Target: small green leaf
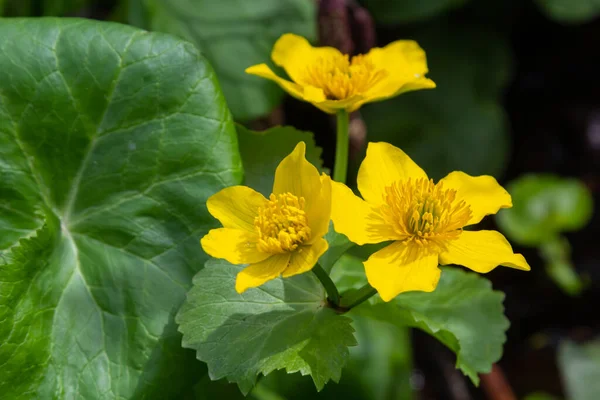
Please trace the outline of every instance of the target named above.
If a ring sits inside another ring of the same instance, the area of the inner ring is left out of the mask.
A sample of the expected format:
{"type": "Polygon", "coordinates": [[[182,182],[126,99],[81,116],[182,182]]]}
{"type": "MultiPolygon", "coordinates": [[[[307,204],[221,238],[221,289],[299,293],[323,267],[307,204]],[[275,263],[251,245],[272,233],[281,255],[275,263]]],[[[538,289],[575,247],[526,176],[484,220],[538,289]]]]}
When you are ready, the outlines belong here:
{"type": "Polygon", "coordinates": [[[513,208],[502,210],[497,214],[496,219],[501,229],[510,239],[523,245],[537,246],[552,240],[563,231],[571,231],[580,229],[588,223],[592,215],[593,209],[593,199],[591,194],[584,184],[575,179],[548,175],[526,175],[508,184],[507,189],[512,196],[513,208]]]}
{"type": "Polygon", "coordinates": [[[337,261],[343,256],[346,251],[355,245],[346,236],[335,231],[332,222],[330,222],[328,233],[323,237],[327,240],[329,247],[325,254],[320,257],[319,263],[327,273],[330,273],[337,261]]]}
{"type": "Polygon", "coordinates": [[[362,0],[367,8],[372,14],[376,21],[383,24],[390,25],[419,21],[433,17],[441,13],[451,9],[463,6],[469,0],[430,0],[408,1],[372,0],[362,0]]]}
{"type": "Polygon", "coordinates": [[[197,240],[216,224],[205,207],[206,199],[218,190],[241,181],[241,168],[236,140],[235,127],[210,66],[193,45],[168,35],[151,33],[123,25],[80,19],[0,19],[0,240],[0,370],[0,397],[14,399],[86,398],[111,399],[136,398],[156,399],[175,398],[190,384],[197,364],[191,352],[182,349],[174,318],[195,274],[207,258],[197,240]]]}
{"type": "Polygon", "coordinates": [[[356,308],[354,312],[400,325],[419,328],[435,337],[456,353],[457,357],[456,365],[468,376],[476,386],[479,382],[478,373],[487,373],[491,371],[492,364],[498,361],[502,354],[502,346],[506,339],[505,332],[510,325],[504,314],[503,302],[504,294],[492,290],[490,281],[474,273],[468,273],[456,268],[442,268],[443,272],[437,288],[433,293],[417,292],[402,293],[391,303],[366,304],[356,308]]]}
{"type": "Polygon", "coordinates": [[[510,61],[509,49],[504,39],[480,27],[458,26],[437,21],[415,32],[412,36],[426,51],[430,72],[428,76],[437,83],[436,89],[410,93],[379,103],[368,104],[361,109],[367,126],[370,141],[386,141],[402,149],[410,156],[434,179],[438,179],[453,171],[458,170],[474,175],[488,174],[497,176],[503,171],[508,147],[505,112],[500,104],[502,89],[508,81],[510,61]],[[473,36],[474,28],[478,33],[473,36]]]}
{"type": "Polygon", "coordinates": [[[245,185],[257,190],[267,197],[272,193],[275,171],[280,162],[291,153],[300,141],[304,141],[306,145],[306,159],[321,172],[328,172],[323,166],[321,158],[322,149],[315,144],[312,132],[300,131],[290,126],[276,127],[260,132],[249,130],[237,123],[238,140],[245,176],[245,185]]]}
{"type": "Polygon", "coordinates": [[[584,23],[590,21],[600,14],[600,0],[536,0],[536,1],[542,10],[548,17],[560,22],[573,24],[578,23],[584,23]]]}
{"type": "Polygon", "coordinates": [[[194,285],[177,317],[178,328],[183,334],[183,347],[196,349],[198,359],[207,363],[211,379],[216,380],[226,377],[229,381],[237,383],[244,395],[251,390],[260,374],[266,375],[275,370],[284,369],[289,373],[299,372],[303,375],[310,374],[318,390],[322,389],[328,380],[339,381],[342,369],[348,357],[348,347],[356,344],[350,319],[339,315],[325,305],[326,295],[319,281],[310,273],[284,279],[275,279],[256,289],[251,289],[240,295],[234,289],[236,275],[244,267],[236,266],[220,260],[212,260],[194,277],[194,285]]]}
{"type": "Polygon", "coordinates": [[[561,344],[558,353],[558,361],[566,391],[568,400],[597,400],[600,393],[600,340],[596,339],[585,344],[581,345],[568,341],[561,344]]]}
{"type": "MultiPolygon", "coordinates": [[[[283,33],[296,33],[312,40],[316,38],[315,1],[299,0],[263,0],[259,1],[235,0],[145,0],[147,21],[143,27],[153,30],[174,34],[190,41],[196,45],[213,65],[230,108],[235,118],[241,120],[249,120],[269,113],[282,100],[283,92],[273,83],[255,76],[248,75],[243,71],[251,65],[265,63],[273,66],[270,55],[275,42],[283,33]]],[[[139,19],[139,11],[135,19],[139,19]]]]}

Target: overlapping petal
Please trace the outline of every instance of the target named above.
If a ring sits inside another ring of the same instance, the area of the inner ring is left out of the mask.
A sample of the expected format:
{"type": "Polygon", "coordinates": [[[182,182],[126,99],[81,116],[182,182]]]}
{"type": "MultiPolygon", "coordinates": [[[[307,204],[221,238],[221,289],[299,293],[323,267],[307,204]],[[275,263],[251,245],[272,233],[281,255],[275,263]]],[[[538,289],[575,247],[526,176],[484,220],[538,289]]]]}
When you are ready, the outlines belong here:
{"type": "Polygon", "coordinates": [[[225,228],[241,229],[255,233],[254,220],[257,215],[258,210],[267,201],[263,195],[248,187],[244,186],[233,186],[224,189],[212,196],[207,201],[207,208],[211,215],[220,221],[225,228]]]}
{"type": "Polygon", "coordinates": [[[431,80],[425,77],[428,70],[425,51],[414,41],[408,40],[400,40],[391,43],[382,48],[374,48],[365,55],[371,62],[386,73],[386,78],[370,89],[366,94],[367,102],[381,100],[406,92],[414,90],[435,88],[436,84],[431,80]]]}
{"type": "Polygon", "coordinates": [[[430,292],[435,289],[441,275],[441,271],[438,267],[438,257],[436,253],[428,252],[416,246],[406,245],[401,242],[397,241],[373,254],[364,263],[369,284],[376,289],[384,301],[390,301],[400,293],[410,291],[421,291],[430,292]]]}
{"type": "Polygon", "coordinates": [[[530,266],[522,255],[513,253],[512,247],[503,235],[496,231],[482,230],[484,231],[464,231],[457,239],[446,242],[446,250],[440,254],[439,259],[441,265],[453,264],[462,265],[474,271],[481,273],[486,273],[501,265],[526,271],[530,270],[530,266]]]}
{"type": "Polygon", "coordinates": [[[378,205],[383,203],[383,197],[386,187],[390,186],[393,182],[410,178],[414,179],[427,178],[427,175],[408,155],[398,148],[385,142],[372,142],[368,144],[366,156],[359,169],[357,181],[359,191],[364,199],[373,205],[378,205]]]}
{"type": "Polygon", "coordinates": [[[291,255],[290,253],[283,253],[274,255],[258,263],[252,264],[245,268],[237,274],[236,281],[236,290],[238,293],[242,293],[250,288],[258,287],[268,281],[276,278],[287,268],[291,255]]]}
{"type": "Polygon", "coordinates": [[[440,181],[447,189],[455,189],[457,192],[456,200],[463,200],[470,206],[472,214],[467,226],[480,222],[486,215],[496,214],[501,208],[508,208],[512,207],[512,200],[510,195],[503,187],[499,185],[495,178],[486,175],[474,177],[460,171],[456,171],[449,174],[440,181]]]}
{"type": "Polygon", "coordinates": [[[335,230],[344,234],[353,242],[359,245],[370,243],[378,243],[390,240],[400,239],[392,226],[386,223],[376,208],[358,197],[344,184],[337,182],[332,182],[332,203],[336,205],[331,209],[331,218],[334,224],[335,230]]]}
{"type": "Polygon", "coordinates": [[[205,252],[213,257],[225,259],[233,264],[244,264],[260,262],[268,258],[270,254],[258,251],[256,247],[257,237],[256,233],[238,229],[226,228],[212,229],[201,240],[201,244],[205,252]]]}
{"type": "Polygon", "coordinates": [[[278,76],[265,64],[254,65],[246,69],[247,73],[262,77],[274,81],[284,90],[298,99],[309,102],[327,113],[335,113],[339,110],[354,111],[366,103],[385,99],[412,90],[435,88],[435,83],[424,76],[428,72],[425,53],[415,41],[396,41],[382,48],[372,49],[363,59],[368,59],[369,65],[368,85],[355,84],[345,98],[337,98],[327,94],[324,88],[336,80],[328,73],[336,70],[352,79],[350,73],[333,68],[316,81],[310,71],[314,71],[314,67],[326,65],[333,60],[349,60],[349,56],[345,56],[337,49],[330,47],[314,47],[303,37],[288,33],[280,37],[274,45],[271,55],[273,62],[285,70],[290,80],[278,76]],[[332,81],[323,83],[328,78],[332,81]]]}
{"type": "Polygon", "coordinates": [[[311,246],[302,246],[297,250],[291,254],[289,265],[283,272],[282,275],[284,278],[300,274],[309,271],[314,267],[318,260],[328,249],[328,242],[320,236],[311,246]]]}

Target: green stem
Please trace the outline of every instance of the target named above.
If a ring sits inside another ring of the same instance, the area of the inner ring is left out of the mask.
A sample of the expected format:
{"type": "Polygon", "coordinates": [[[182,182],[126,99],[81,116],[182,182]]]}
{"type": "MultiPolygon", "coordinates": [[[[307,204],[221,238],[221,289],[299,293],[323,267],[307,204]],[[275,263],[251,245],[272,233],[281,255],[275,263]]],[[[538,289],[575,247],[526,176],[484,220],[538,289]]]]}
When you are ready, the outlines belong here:
{"type": "Polygon", "coordinates": [[[364,286],[348,295],[342,297],[340,305],[341,308],[349,310],[357,306],[367,300],[378,292],[368,284],[365,284],[364,286]]]}
{"type": "Polygon", "coordinates": [[[339,110],[337,113],[337,130],[336,153],[335,159],[333,179],[338,182],[344,183],[346,182],[349,146],[349,115],[347,111],[343,110],[339,110]]]}
{"type": "Polygon", "coordinates": [[[325,270],[317,263],[312,270],[324,287],[327,293],[329,301],[335,306],[339,306],[340,297],[337,288],[332,280],[325,270]]]}

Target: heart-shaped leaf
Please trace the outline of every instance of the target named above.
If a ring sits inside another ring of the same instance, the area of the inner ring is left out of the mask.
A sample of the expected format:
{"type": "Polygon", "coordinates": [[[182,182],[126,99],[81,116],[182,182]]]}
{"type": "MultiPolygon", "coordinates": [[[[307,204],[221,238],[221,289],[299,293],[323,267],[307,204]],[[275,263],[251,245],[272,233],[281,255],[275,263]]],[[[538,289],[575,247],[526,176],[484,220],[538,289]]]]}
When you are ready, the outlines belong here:
{"type": "Polygon", "coordinates": [[[197,241],[215,224],[204,205],[207,198],[223,187],[241,182],[241,170],[234,125],[209,65],[193,45],[167,35],[150,33],[122,25],[81,20],[0,20],[0,245],[6,265],[0,267],[0,394],[10,399],[67,398],[175,398],[193,379],[194,355],[182,349],[173,318],[194,276],[206,259],[197,241]]]}

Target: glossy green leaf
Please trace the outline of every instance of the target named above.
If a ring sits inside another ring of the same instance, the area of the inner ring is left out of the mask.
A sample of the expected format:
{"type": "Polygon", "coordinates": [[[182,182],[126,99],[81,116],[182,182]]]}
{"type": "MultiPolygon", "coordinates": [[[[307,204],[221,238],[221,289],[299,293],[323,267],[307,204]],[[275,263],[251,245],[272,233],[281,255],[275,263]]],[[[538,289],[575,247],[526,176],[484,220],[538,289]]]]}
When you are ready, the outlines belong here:
{"type": "Polygon", "coordinates": [[[0,20],[0,248],[11,266],[0,270],[0,394],[10,399],[82,398],[109,399],[176,397],[190,381],[196,365],[191,352],[183,350],[173,317],[195,275],[206,258],[197,242],[215,224],[204,206],[207,198],[224,186],[241,182],[241,169],[233,122],[210,66],[192,45],[168,35],[150,33],[122,25],[72,19],[0,20]],[[31,254],[20,258],[15,254],[31,254]]]}
{"type": "Polygon", "coordinates": [[[551,240],[563,231],[571,231],[580,229],[588,223],[592,215],[593,209],[593,201],[591,193],[583,183],[575,179],[566,178],[550,175],[526,175],[508,184],[507,189],[512,196],[513,207],[502,211],[497,214],[496,219],[503,232],[512,240],[524,245],[536,246],[551,240]]]}
{"type": "Polygon", "coordinates": [[[562,343],[558,352],[558,363],[560,368],[567,397],[570,400],[597,400],[600,393],[600,340],[597,339],[581,345],[568,341],[562,343]]]}
{"type": "Polygon", "coordinates": [[[244,168],[245,184],[268,197],[272,192],[273,185],[276,168],[283,159],[292,152],[298,143],[302,140],[306,145],[306,159],[321,172],[328,172],[323,166],[321,158],[322,149],[315,144],[312,132],[300,131],[290,126],[276,127],[261,132],[249,130],[238,123],[237,128],[240,151],[244,168]]]}
{"type": "MultiPolygon", "coordinates": [[[[175,34],[196,44],[214,67],[230,108],[235,118],[241,120],[249,120],[269,113],[282,99],[283,93],[275,84],[264,79],[245,74],[244,69],[255,64],[266,63],[272,66],[270,56],[273,44],[284,33],[295,33],[313,40],[316,36],[316,17],[315,2],[303,0],[263,0],[259,1],[237,0],[144,0],[146,21],[145,28],[175,34]]],[[[136,13],[137,19],[141,13],[136,13]]]]}
{"type": "Polygon", "coordinates": [[[502,346],[506,339],[505,332],[509,326],[509,322],[504,315],[503,300],[505,294],[492,290],[490,282],[485,278],[473,273],[468,273],[456,268],[442,268],[443,272],[437,288],[433,293],[417,292],[409,292],[401,294],[391,303],[366,304],[355,309],[357,313],[403,326],[409,326],[421,329],[435,337],[456,353],[457,357],[456,365],[476,386],[479,382],[478,373],[487,373],[491,371],[492,364],[498,361],[502,354],[502,346]]]}
{"type": "Polygon", "coordinates": [[[542,11],[550,18],[563,23],[582,23],[589,22],[600,14],[600,0],[536,0],[542,11]]]}
{"type": "Polygon", "coordinates": [[[438,179],[455,170],[460,170],[473,175],[489,174],[498,176],[503,170],[507,154],[508,142],[505,113],[500,104],[501,91],[508,81],[509,73],[509,52],[505,40],[479,27],[466,27],[436,22],[416,32],[413,36],[426,51],[430,71],[429,76],[438,84],[436,89],[405,94],[384,102],[367,105],[361,110],[368,128],[369,141],[385,141],[400,147],[410,156],[433,178],[438,179]],[[477,29],[477,35],[473,35],[473,29],[477,29]]]}
{"type": "Polygon", "coordinates": [[[430,0],[408,1],[374,0],[362,0],[362,2],[372,14],[376,21],[383,24],[390,25],[419,21],[433,17],[448,10],[462,6],[469,0],[430,0]]]}
{"type": "Polygon", "coordinates": [[[258,288],[249,290],[240,295],[235,290],[235,277],[243,267],[233,265],[221,260],[212,260],[194,277],[194,285],[177,317],[178,328],[183,334],[183,347],[196,349],[198,359],[207,363],[211,379],[227,378],[231,382],[236,382],[245,395],[253,387],[259,374],[266,375],[275,370],[284,369],[289,373],[299,372],[303,375],[310,374],[318,391],[330,380],[339,381],[342,369],[348,357],[348,346],[356,345],[350,319],[335,313],[332,309],[325,306],[326,295],[322,286],[312,273],[307,273],[290,278],[273,280],[258,288]]]}

